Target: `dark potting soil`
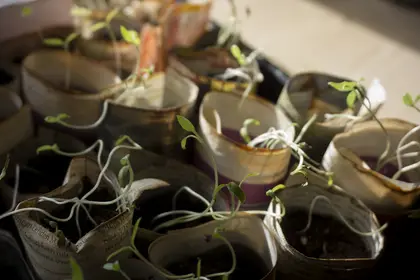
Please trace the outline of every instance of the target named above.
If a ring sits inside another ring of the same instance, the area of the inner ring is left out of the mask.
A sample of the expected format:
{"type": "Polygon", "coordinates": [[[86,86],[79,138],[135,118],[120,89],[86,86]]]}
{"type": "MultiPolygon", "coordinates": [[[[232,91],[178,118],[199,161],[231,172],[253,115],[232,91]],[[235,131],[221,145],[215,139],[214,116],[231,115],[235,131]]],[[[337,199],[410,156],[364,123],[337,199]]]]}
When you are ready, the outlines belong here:
{"type": "Polygon", "coordinates": [[[8,84],[12,82],[14,78],[13,76],[3,69],[0,68],[0,85],[4,85],[8,84]]]}
{"type": "MultiPolygon", "coordinates": [[[[179,193],[176,204],[176,209],[173,209],[172,200],[178,188],[172,188],[159,192],[159,190],[154,191],[156,195],[149,199],[139,199],[137,206],[134,212],[134,221],[141,217],[140,227],[151,230],[157,226],[165,222],[185,215],[172,215],[158,220],[152,223],[153,218],[162,213],[174,210],[186,210],[198,212],[205,211],[206,207],[202,202],[185,192],[179,193]]],[[[171,230],[193,227],[211,221],[211,217],[206,217],[187,223],[183,223],[157,231],[159,233],[165,233],[171,230]]]]}
{"type": "Polygon", "coordinates": [[[367,258],[371,256],[369,251],[361,236],[353,232],[345,225],[334,217],[329,217],[313,214],[312,217],[312,222],[309,229],[303,233],[298,232],[306,227],[308,219],[308,212],[300,210],[294,210],[288,212],[282,222],[282,226],[286,239],[291,246],[303,254],[308,257],[329,259],[340,258],[367,258]]]}
{"type": "MultiPolygon", "coordinates": [[[[379,173],[389,178],[393,178],[392,177],[398,170],[397,166],[393,165],[395,164],[387,163],[379,170],[379,173]]],[[[370,157],[364,156],[366,157],[359,157],[373,170],[375,170],[378,159],[379,158],[374,157],[370,157]]],[[[397,179],[405,182],[409,182],[408,178],[403,174],[397,179]]]]}
{"type": "MultiPolygon", "coordinates": [[[[77,229],[76,216],[75,214],[69,222],[55,222],[57,226],[56,229],[48,218],[40,219],[40,223],[46,228],[53,232],[57,229],[62,231],[65,237],[73,243],[75,243],[82,237],[96,227],[88,218],[85,210],[80,207],[78,220],[82,233],[80,237],[77,229]]],[[[87,209],[90,215],[98,225],[110,219],[118,214],[115,210],[115,205],[102,206],[88,205],[87,209]]],[[[58,207],[50,212],[54,217],[65,218],[69,216],[73,204],[69,203],[58,207]]],[[[114,199],[116,197],[111,197],[107,191],[103,189],[99,189],[89,196],[89,200],[98,201],[105,201],[114,199]]],[[[85,176],[82,181],[83,188],[78,197],[80,198],[93,188],[94,184],[85,176]]]]}
{"type": "MultiPolygon", "coordinates": [[[[46,151],[27,161],[27,164],[21,166],[19,185],[19,193],[46,193],[60,186],[61,186],[67,171],[71,158],[69,157],[58,155],[52,152],[46,151]]],[[[14,176],[9,178],[5,181],[11,186],[14,186],[15,179],[14,176]]]]}
{"type": "MultiPolygon", "coordinates": [[[[197,268],[198,259],[201,259],[201,274],[205,275],[227,271],[231,270],[232,264],[232,256],[229,249],[226,245],[222,245],[204,254],[180,260],[164,267],[172,273],[177,275],[195,273],[197,268]]],[[[231,243],[235,251],[237,263],[236,268],[229,278],[231,280],[259,280],[268,274],[269,270],[261,257],[249,248],[239,244],[231,243]]],[[[213,279],[223,279],[221,277],[213,279]]]]}

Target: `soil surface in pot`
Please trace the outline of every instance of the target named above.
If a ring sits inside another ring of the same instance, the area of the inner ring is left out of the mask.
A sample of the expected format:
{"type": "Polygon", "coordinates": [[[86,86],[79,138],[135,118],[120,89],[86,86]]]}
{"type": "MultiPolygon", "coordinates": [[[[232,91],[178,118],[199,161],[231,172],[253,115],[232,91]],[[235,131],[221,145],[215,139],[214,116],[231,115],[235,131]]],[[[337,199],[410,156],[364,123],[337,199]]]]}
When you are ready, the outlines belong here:
{"type": "MultiPolygon", "coordinates": [[[[201,274],[205,275],[227,271],[231,270],[232,264],[232,255],[229,249],[226,245],[221,245],[206,253],[171,263],[164,267],[170,272],[177,275],[193,273],[197,272],[197,264],[199,257],[201,260],[201,274]]],[[[229,277],[230,280],[257,280],[261,279],[269,273],[269,270],[261,257],[252,250],[240,244],[231,243],[235,252],[237,262],[235,271],[229,277]]],[[[222,279],[221,277],[217,279],[222,279]]]]}
{"type": "Polygon", "coordinates": [[[6,85],[12,82],[14,78],[12,75],[3,69],[0,68],[0,85],[6,85]]]}
{"type": "MultiPolygon", "coordinates": [[[[75,243],[83,236],[96,227],[88,217],[86,211],[80,207],[78,220],[82,235],[81,233],[80,237],[77,229],[76,216],[75,214],[69,222],[53,222],[48,218],[39,218],[41,216],[38,216],[38,221],[46,228],[55,233],[57,229],[62,231],[67,239],[73,243],[75,243]]],[[[118,214],[115,210],[117,205],[102,206],[90,205],[86,207],[90,215],[96,223],[98,225],[109,220],[118,214]]],[[[56,208],[50,212],[54,217],[65,218],[69,216],[73,205],[71,202],[62,206],[56,208]]],[[[89,200],[96,201],[108,201],[115,198],[110,195],[107,190],[102,188],[97,190],[93,194],[89,196],[89,200]]],[[[87,177],[84,177],[82,181],[83,187],[78,197],[82,198],[87,192],[91,190],[94,185],[87,177]]],[[[37,213],[32,216],[37,217],[37,213]]]]}
{"type": "MultiPolygon", "coordinates": [[[[19,193],[46,193],[62,185],[66,173],[71,160],[71,157],[61,156],[49,151],[46,151],[29,160],[25,165],[21,165],[19,188],[19,193]]],[[[14,176],[8,178],[6,182],[10,186],[14,186],[15,179],[14,176]]]]}
{"type": "MultiPolygon", "coordinates": [[[[141,217],[140,227],[151,230],[157,226],[165,222],[185,215],[173,215],[154,221],[153,218],[162,213],[174,210],[186,210],[198,212],[204,211],[207,207],[202,202],[185,192],[181,192],[178,196],[176,202],[176,209],[173,208],[173,198],[179,188],[171,188],[164,191],[155,190],[156,195],[151,196],[149,199],[139,199],[134,214],[134,221],[141,217]]],[[[178,224],[158,231],[158,233],[166,233],[170,230],[182,229],[196,226],[211,221],[211,217],[205,217],[191,222],[178,224]]]]}
{"type": "MultiPolygon", "coordinates": [[[[386,163],[379,171],[379,173],[389,178],[393,178],[392,177],[398,170],[397,166],[391,163],[386,163]]],[[[379,158],[374,157],[370,157],[364,156],[366,157],[359,157],[373,170],[375,170],[378,159],[379,158]]],[[[408,178],[403,173],[399,178],[398,180],[406,182],[409,182],[408,178]]]]}
{"type": "Polygon", "coordinates": [[[301,210],[291,210],[284,218],[281,225],[287,241],[294,248],[303,254],[308,257],[328,259],[363,258],[370,258],[371,254],[364,241],[363,237],[353,232],[345,225],[334,217],[330,217],[313,214],[310,228],[305,232],[300,233],[301,230],[304,229],[308,221],[308,212],[301,210]]]}

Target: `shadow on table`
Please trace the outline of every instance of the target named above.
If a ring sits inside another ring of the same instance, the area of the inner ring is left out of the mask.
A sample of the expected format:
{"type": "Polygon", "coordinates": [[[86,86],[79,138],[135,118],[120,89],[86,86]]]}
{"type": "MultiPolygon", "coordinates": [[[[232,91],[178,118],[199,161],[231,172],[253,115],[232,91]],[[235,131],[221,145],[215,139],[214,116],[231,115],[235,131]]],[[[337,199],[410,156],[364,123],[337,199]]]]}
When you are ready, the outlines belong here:
{"type": "MultiPolygon", "coordinates": [[[[308,0],[318,4],[323,5],[344,15],[351,20],[376,31],[390,38],[418,51],[420,51],[420,36],[418,36],[418,29],[420,25],[420,8],[415,8],[413,4],[408,5],[408,2],[414,3],[416,0],[406,0],[407,5],[397,4],[398,0],[341,0],[308,0]]],[[[420,1],[417,0],[417,7],[420,7],[420,1]]]]}

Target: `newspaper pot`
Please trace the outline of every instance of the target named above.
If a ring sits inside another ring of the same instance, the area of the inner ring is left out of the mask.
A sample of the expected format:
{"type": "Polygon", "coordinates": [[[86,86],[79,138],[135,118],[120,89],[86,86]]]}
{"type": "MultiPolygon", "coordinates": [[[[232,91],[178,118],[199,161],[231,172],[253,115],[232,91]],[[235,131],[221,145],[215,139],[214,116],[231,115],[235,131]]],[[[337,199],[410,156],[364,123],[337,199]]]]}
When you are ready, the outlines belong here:
{"type": "Polygon", "coordinates": [[[2,135],[0,142],[0,155],[7,153],[17,145],[29,137],[33,134],[33,124],[30,107],[23,104],[19,96],[7,88],[0,88],[0,135],[2,135]]]}
{"type": "MultiPolygon", "coordinates": [[[[140,150],[130,151],[122,149],[118,154],[122,156],[128,153],[130,154],[130,162],[134,169],[134,180],[140,180],[146,178],[154,178],[162,180],[169,184],[168,187],[145,191],[142,195],[136,202],[135,218],[141,217],[141,230],[147,230],[139,237],[139,241],[153,241],[157,233],[148,234],[148,232],[160,224],[176,216],[172,216],[167,219],[161,219],[155,222],[152,220],[158,215],[168,211],[175,210],[204,211],[206,207],[201,201],[184,191],[178,194],[175,206],[173,203],[174,196],[182,187],[187,186],[200,195],[209,201],[212,199],[214,185],[211,179],[194,167],[190,165],[182,164],[176,160],[167,158],[145,150],[140,150]]],[[[203,218],[197,221],[168,228],[158,233],[165,233],[169,230],[174,230],[182,228],[195,226],[209,221],[210,219],[203,218]]],[[[219,195],[213,207],[215,211],[228,211],[227,205],[219,195]]],[[[117,159],[122,158],[116,155],[114,160],[111,165],[112,170],[118,171],[122,166],[117,159]]]]}
{"type": "Polygon", "coordinates": [[[118,72],[116,61],[116,52],[119,53],[121,61],[120,70],[122,70],[121,75],[125,77],[130,75],[134,68],[137,60],[138,52],[135,45],[125,42],[122,37],[120,31],[120,26],[125,26],[127,29],[140,31],[141,29],[142,22],[136,20],[123,15],[118,15],[111,21],[111,28],[116,37],[117,43],[114,45],[110,37],[108,29],[104,28],[95,32],[91,32],[91,28],[94,24],[105,20],[107,14],[106,12],[97,10],[92,12],[91,16],[78,20],[78,31],[83,35],[77,41],[77,50],[83,55],[95,60],[102,62],[116,72],[118,72]]]}
{"type": "Polygon", "coordinates": [[[86,147],[82,142],[75,138],[66,134],[43,127],[37,127],[33,135],[27,135],[27,137],[22,143],[15,143],[16,146],[10,151],[11,163],[8,169],[4,180],[4,184],[0,189],[1,198],[6,206],[10,207],[13,200],[13,196],[15,180],[14,164],[19,164],[20,168],[19,185],[18,189],[17,202],[29,199],[51,191],[62,183],[69,165],[71,158],[63,155],[59,155],[51,151],[45,151],[37,155],[36,151],[39,146],[57,144],[61,150],[68,152],[78,152],[84,150],[86,147]]]}
{"type": "Polygon", "coordinates": [[[183,2],[172,0],[168,0],[162,8],[160,21],[163,27],[163,42],[167,51],[168,51],[175,47],[190,47],[194,45],[201,36],[205,33],[210,17],[210,13],[212,4],[212,0],[192,1],[183,1],[183,2]]]}
{"type": "MultiPolygon", "coordinates": [[[[244,144],[239,133],[244,121],[249,118],[260,120],[260,126],[250,126],[248,130],[251,138],[266,132],[271,127],[287,130],[290,141],[294,139],[294,129],[291,122],[278,107],[258,97],[250,97],[244,100],[242,107],[237,107],[241,100],[241,95],[219,92],[211,92],[206,95],[200,108],[199,123],[199,131],[215,159],[219,175],[219,183],[239,182],[250,173],[259,173],[259,176],[252,177],[242,184],[242,189],[246,192],[247,200],[243,208],[266,208],[270,200],[265,192],[279,183],[287,174],[291,152],[290,148],[278,146],[273,150],[262,148],[252,148],[244,144]],[[214,111],[220,116],[221,128],[221,135],[218,131],[214,111]]],[[[201,145],[196,145],[195,152],[196,165],[212,177],[213,171],[211,160],[208,151],[201,145]]]]}
{"type": "MultiPolygon", "coordinates": [[[[60,1],[52,0],[44,0],[42,1],[19,1],[20,3],[15,4],[0,8],[0,42],[25,34],[26,34],[49,28],[55,26],[72,26],[72,20],[69,11],[73,3],[73,0],[64,0],[60,1]],[[32,14],[24,17],[22,15],[22,7],[28,7],[32,9],[32,14]]],[[[15,1],[6,1],[9,2],[17,2],[15,1]]]]}
{"type": "MultiPolygon", "coordinates": [[[[74,218],[64,223],[57,222],[59,228],[67,239],[59,238],[50,227],[43,215],[26,211],[13,215],[14,219],[28,256],[38,275],[41,279],[50,280],[71,278],[71,268],[68,258],[73,257],[82,268],[85,279],[94,279],[104,273],[102,267],[106,260],[107,256],[117,249],[129,244],[131,232],[133,211],[131,209],[118,213],[114,204],[109,206],[94,206],[88,211],[99,226],[95,227],[86,217],[84,211],[80,211],[79,220],[82,230],[82,238],[77,234],[74,218]]],[[[96,162],[87,158],[74,158],[71,163],[66,177],[62,186],[44,196],[55,198],[73,198],[87,191],[92,187],[100,172],[99,168],[96,162]]],[[[32,207],[40,208],[55,216],[68,216],[70,207],[61,206],[48,202],[38,202],[37,197],[19,203],[17,209],[32,207]]],[[[108,172],[114,186],[107,183],[100,184],[99,188],[89,198],[94,201],[106,201],[115,197],[114,187],[118,184],[112,173],[108,172]]],[[[150,179],[145,181],[141,184],[148,184],[152,187],[159,187],[165,185],[162,181],[150,179]]],[[[137,192],[132,194],[133,199],[142,193],[137,192]]]]}
{"type": "MultiPolygon", "coordinates": [[[[302,127],[311,118],[313,114],[318,114],[316,122],[311,125],[303,137],[303,141],[313,147],[306,153],[317,161],[321,161],[323,155],[333,137],[337,134],[343,132],[346,126],[350,124],[350,119],[344,118],[340,118],[329,120],[325,118],[325,114],[347,114],[356,115],[362,117],[361,121],[371,118],[369,112],[357,101],[354,112],[348,108],[346,102],[347,94],[336,90],[328,85],[328,82],[337,82],[348,81],[349,79],[316,72],[308,72],[295,75],[288,80],[281,93],[277,104],[283,109],[293,122],[297,123],[302,127]]],[[[372,110],[375,114],[378,111],[385,100],[385,89],[375,80],[368,90],[367,95],[372,104],[372,110]]]]}
{"type": "MultiPolygon", "coordinates": [[[[412,191],[404,191],[404,182],[420,182],[420,176],[418,169],[407,172],[397,180],[389,181],[397,170],[397,164],[396,160],[391,161],[382,168],[379,173],[372,170],[376,167],[376,162],[385,149],[386,145],[386,139],[382,130],[377,122],[373,121],[368,122],[362,123],[356,125],[335,137],[328,148],[323,159],[322,164],[325,169],[334,172],[334,181],[349,193],[360,199],[371,209],[377,214],[391,217],[402,213],[410,208],[420,195],[420,190],[416,188],[412,191]]],[[[389,135],[391,143],[391,152],[393,155],[399,142],[405,134],[415,127],[415,125],[398,119],[382,119],[381,122],[387,131],[389,135]]],[[[420,160],[418,157],[402,160],[403,166],[407,166],[420,160]]],[[[418,136],[413,136],[407,141],[419,141],[418,136]]],[[[403,152],[412,152],[413,150],[408,149],[403,152]]]]}
{"type": "Polygon", "coordinates": [[[190,118],[193,112],[193,107],[197,97],[197,87],[190,81],[182,77],[170,69],[164,74],[160,73],[156,75],[149,80],[148,87],[144,92],[140,88],[134,89],[130,92],[123,93],[116,99],[110,103],[107,115],[101,129],[101,139],[103,139],[108,147],[112,147],[116,139],[121,135],[128,135],[144,148],[165,155],[178,157],[182,158],[185,154],[181,147],[180,142],[185,135],[185,133],[177,122],[176,115],[181,115],[190,118]]]}
{"type": "MultiPolygon", "coordinates": [[[[188,78],[198,85],[199,89],[199,94],[195,109],[198,115],[199,108],[206,93],[210,91],[233,92],[243,93],[249,85],[249,82],[244,82],[237,79],[223,80],[217,77],[225,72],[227,68],[236,68],[240,66],[237,62],[226,49],[218,48],[209,48],[202,50],[185,49],[175,49],[169,58],[168,65],[172,67],[182,75],[188,78]]],[[[258,64],[259,63],[255,62],[251,65],[254,71],[259,71],[258,64]]],[[[250,95],[255,95],[255,88],[250,93],[250,95]]]]}
{"type": "MultiPolygon", "coordinates": [[[[285,208],[286,214],[280,223],[270,215],[265,218],[265,222],[269,228],[275,232],[279,250],[278,275],[289,279],[363,279],[371,273],[384,248],[384,237],[379,231],[379,224],[374,214],[360,201],[337,186],[328,187],[325,181],[309,173],[309,185],[303,185],[301,180],[293,178],[298,176],[290,177],[286,184],[286,188],[276,193],[277,197],[281,200],[285,208]],[[336,211],[340,212],[344,219],[355,229],[362,232],[373,232],[372,236],[362,236],[350,230],[342,221],[336,211]],[[301,231],[307,227],[311,207],[313,203],[310,227],[305,231],[301,231]],[[331,204],[325,200],[318,199],[314,202],[315,198],[320,196],[329,199],[331,204]]],[[[269,207],[268,211],[277,215],[281,213],[279,205],[272,202],[269,207]]]]}
{"type": "MultiPolygon", "coordinates": [[[[113,72],[104,66],[77,55],[70,55],[63,51],[39,51],[33,53],[26,58],[22,66],[22,79],[23,93],[25,98],[39,116],[43,118],[47,116],[57,116],[58,114],[65,113],[71,116],[71,123],[75,125],[84,125],[93,123],[99,118],[101,111],[101,102],[107,98],[110,93],[102,90],[121,81],[113,72]],[[70,76],[70,89],[68,90],[64,87],[67,68],[69,66],[70,76]]],[[[58,129],[63,129],[62,126],[53,126],[58,129]]]]}
{"type": "Polygon", "coordinates": [[[265,227],[262,220],[255,216],[247,215],[239,215],[224,222],[214,221],[208,223],[197,227],[172,232],[154,241],[149,248],[149,258],[153,264],[175,275],[195,273],[197,265],[197,259],[201,258],[201,271],[202,275],[227,271],[232,267],[232,256],[226,244],[220,240],[211,237],[217,227],[222,226],[224,231],[220,234],[226,238],[232,246],[235,251],[237,262],[235,271],[229,277],[229,279],[275,279],[275,268],[277,261],[277,252],[275,243],[269,232],[265,227]]]}

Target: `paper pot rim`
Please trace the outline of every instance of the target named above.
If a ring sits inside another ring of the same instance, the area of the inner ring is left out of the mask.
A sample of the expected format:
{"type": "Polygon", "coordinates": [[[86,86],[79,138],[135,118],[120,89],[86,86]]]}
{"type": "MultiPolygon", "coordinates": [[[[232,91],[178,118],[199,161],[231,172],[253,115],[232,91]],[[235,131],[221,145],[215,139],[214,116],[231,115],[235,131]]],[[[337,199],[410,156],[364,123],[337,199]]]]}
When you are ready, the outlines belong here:
{"type": "MultiPolygon", "coordinates": [[[[235,141],[223,134],[218,134],[216,128],[210,123],[206,119],[203,115],[204,107],[205,104],[212,94],[219,94],[224,96],[238,98],[240,101],[241,95],[237,94],[233,94],[228,92],[216,91],[209,91],[205,96],[200,107],[199,114],[199,118],[204,120],[209,128],[213,134],[241,150],[258,155],[278,155],[282,154],[290,149],[289,147],[282,148],[270,150],[271,149],[265,148],[256,147],[254,148],[250,147],[245,144],[235,141]]],[[[280,109],[273,104],[266,100],[258,96],[251,95],[246,98],[249,99],[253,102],[258,102],[264,106],[269,107],[275,111],[280,109]]],[[[293,135],[295,132],[294,127],[292,127],[293,131],[293,135]]]]}
{"type": "MultiPolygon", "coordinates": [[[[293,254],[298,255],[300,259],[319,262],[324,263],[340,263],[344,262],[346,263],[363,261],[364,262],[374,262],[379,259],[383,252],[385,247],[385,237],[382,230],[377,232],[377,236],[380,240],[380,245],[377,251],[375,256],[367,257],[363,258],[357,257],[359,258],[319,258],[311,257],[307,256],[296,249],[289,243],[284,235],[282,228],[281,223],[277,225],[281,232],[281,236],[278,234],[276,234],[276,238],[281,240],[277,242],[283,243],[283,245],[287,246],[287,250],[291,251],[293,254]]],[[[361,200],[348,193],[343,189],[337,185],[329,186],[329,187],[318,184],[312,184],[310,182],[308,186],[303,186],[300,184],[296,184],[289,186],[280,191],[283,192],[292,191],[296,189],[300,189],[304,188],[313,187],[319,188],[334,194],[346,196],[350,198],[351,202],[359,208],[368,212],[372,223],[378,230],[381,226],[374,212],[367,207],[361,200]]],[[[273,228],[277,222],[272,218],[267,216],[266,222],[269,227],[273,228]]],[[[268,209],[269,212],[273,213],[278,211],[272,211],[273,207],[273,202],[270,202],[268,209]]],[[[362,236],[365,238],[367,236],[362,236]]]]}
{"type": "MultiPolygon", "coordinates": [[[[38,50],[28,55],[24,60],[22,64],[21,69],[27,72],[34,78],[38,80],[43,84],[50,88],[53,88],[55,94],[62,95],[72,96],[72,98],[80,100],[103,100],[107,99],[111,95],[104,88],[100,90],[96,93],[88,93],[75,90],[67,90],[62,87],[56,85],[40,75],[38,72],[27,65],[29,59],[41,55],[46,55],[52,58],[55,56],[68,56],[67,52],[60,50],[38,50]]],[[[71,54],[72,59],[76,59],[92,65],[94,67],[103,72],[108,72],[108,74],[113,75],[116,83],[120,82],[121,80],[114,72],[105,66],[98,62],[87,58],[81,55],[72,53],[71,54]]]]}

